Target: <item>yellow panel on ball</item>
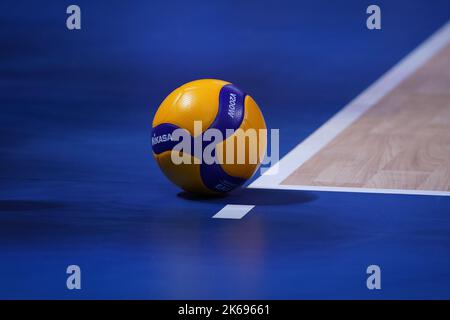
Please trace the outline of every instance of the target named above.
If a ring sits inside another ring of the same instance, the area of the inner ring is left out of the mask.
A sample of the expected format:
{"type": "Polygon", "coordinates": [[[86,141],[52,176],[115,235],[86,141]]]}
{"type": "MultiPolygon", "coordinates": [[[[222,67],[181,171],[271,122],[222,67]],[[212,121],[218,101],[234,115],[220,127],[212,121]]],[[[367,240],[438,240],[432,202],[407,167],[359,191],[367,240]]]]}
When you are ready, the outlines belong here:
{"type": "Polygon", "coordinates": [[[194,133],[194,121],[202,121],[202,132],[211,125],[216,117],[218,108],[218,99],[219,93],[223,86],[228,84],[228,82],[214,79],[202,79],[189,82],[176,89],[166,97],[159,107],[154,117],[152,125],[154,127],[163,123],[171,123],[181,128],[187,129],[193,135],[194,133]]]}
{"type": "Polygon", "coordinates": [[[167,177],[167,178],[180,187],[185,190],[194,193],[212,193],[203,183],[201,179],[200,172],[200,165],[194,163],[194,157],[190,156],[191,164],[181,164],[177,165],[173,163],[171,159],[171,155],[172,151],[166,151],[156,156],[158,164],[163,172],[167,177]]]}

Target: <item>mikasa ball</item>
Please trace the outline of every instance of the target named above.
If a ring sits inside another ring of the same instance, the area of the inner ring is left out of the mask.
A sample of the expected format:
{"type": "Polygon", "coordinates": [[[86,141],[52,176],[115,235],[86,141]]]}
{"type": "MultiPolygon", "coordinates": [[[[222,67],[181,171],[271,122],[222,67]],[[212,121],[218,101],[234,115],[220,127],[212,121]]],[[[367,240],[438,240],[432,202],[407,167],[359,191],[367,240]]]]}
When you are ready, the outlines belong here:
{"type": "Polygon", "coordinates": [[[210,194],[226,193],[244,184],[255,172],[263,159],[266,149],[267,135],[265,122],[262,112],[253,98],[233,84],[225,81],[213,79],[201,79],[184,84],[173,91],[163,100],[154,117],[152,125],[152,147],[153,155],[162,171],[168,179],[181,188],[191,193],[210,194]],[[245,154],[244,161],[238,161],[237,153],[229,152],[230,157],[226,156],[227,151],[226,144],[234,142],[234,149],[243,148],[245,154]],[[202,153],[212,142],[215,150],[211,153],[217,161],[208,163],[202,159],[202,153]],[[247,132],[252,130],[257,132],[256,141],[244,140],[237,138],[237,132],[247,132]],[[179,149],[180,138],[175,133],[184,130],[185,136],[189,137],[186,142],[191,145],[192,149],[185,148],[179,149]],[[215,133],[222,133],[223,140],[205,139],[209,129],[216,129],[215,133]],[[177,155],[189,160],[182,163],[173,160],[177,155]],[[230,130],[237,131],[230,135],[230,130]],[[197,149],[193,150],[196,143],[197,149]]]}

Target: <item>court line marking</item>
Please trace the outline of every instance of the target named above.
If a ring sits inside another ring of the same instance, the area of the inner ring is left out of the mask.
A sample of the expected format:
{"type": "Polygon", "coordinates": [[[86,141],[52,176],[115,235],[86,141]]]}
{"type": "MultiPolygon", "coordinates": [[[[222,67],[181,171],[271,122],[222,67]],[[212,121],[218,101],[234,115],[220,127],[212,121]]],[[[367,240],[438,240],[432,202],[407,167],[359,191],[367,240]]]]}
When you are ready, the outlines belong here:
{"type": "MultiPolygon", "coordinates": [[[[285,179],[296,169],[302,165],[330,142],[340,133],[367,111],[409,76],[422,66],[450,41],[450,22],[448,22],[402,59],[377,80],[314,132],[290,151],[279,161],[267,170],[246,188],[267,189],[300,190],[307,191],[325,191],[363,193],[370,193],[416,195],[450,196],[450,192],[442,191],[399,189],[384,189],[333,187],[319,186],[284,185],[279,184],[285,179]]],[[[226,206],[212,217],[214,218],[230,205],[226,206]]]]}
{"type": "Polygon", "coordinates": [[[212,218],[221,219],[241,219],[250,211],[256,206],[252,205],[238,205],[228,204],[213,216],[212,218]]]}
{"type": "MultiPolygon", "coordinates": [[[[313,191],[343,192],[362,193],[392,194],[411,195],[441,196],[450,196],[450,192],[444,191],[417,190],[411,189],[393,189],[371,188],[347,187],[335,187],[319,186],[297,185],[286,185],[281,184],[270,187],[270,189],[290,190],[313,191]]],[[[266,187],[257,187],[259,186],[251,188],[260,189],[266,189],[266,187]]]]}
{"type": "Polygon", "coordinates": [[[421,44],[402,59],[393,67],[349,103],[308,137],[300,143],[279,161],[248,186],[248,188],[282,189],[291,190],[336,191],[346,192],[366,192],[408,194],[435,195],[435,194],[449,196],[450,192],[444,191],[413,190],[401,189],[380,189],[309,186],[298,186],[280,185],[282,181],[324,147],[356,120],[430,59],[450,41],[450,21],[444,25],[421,44]]]}

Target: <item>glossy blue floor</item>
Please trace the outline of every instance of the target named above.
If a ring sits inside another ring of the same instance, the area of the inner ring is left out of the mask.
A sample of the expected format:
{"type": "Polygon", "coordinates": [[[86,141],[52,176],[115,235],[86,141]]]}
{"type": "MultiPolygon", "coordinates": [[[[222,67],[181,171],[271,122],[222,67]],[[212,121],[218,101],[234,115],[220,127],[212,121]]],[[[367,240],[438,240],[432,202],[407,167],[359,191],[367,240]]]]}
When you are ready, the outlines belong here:
{"type": "Polygon", "coordinates": [[[216,78],[231,81],[252,95],[261,107],[269,128],[280,128],[281,156],[288,152],[450,19],[450,1],[377,1],[383,12],[382,30],[366,29],[366,1],[267,1],[243,3],[239,1],[178,2],[162,1],[76,1],[82,11],[82,30],[69,31],[65,25],[67,2],[5,1],[0,14],[0,298],[88,298],[201,299],[408,298],[450,298],[450,197],[252,189],[245,188],[220,198],[200,198],[181,192],[164,177],[151,155],[150,131],[154,112],[166,95],[179,85],[198,78],[216,78]],[[239,220],[214,219],[210,218],[229,203],[255,205],[250,214],[239,220]],[[66,290],[66,266],[75,264],[82,268],[82,290],[66,290]],[[366,267],[374,263],[382,267],[382,290],[366,289],[366,267]]]}

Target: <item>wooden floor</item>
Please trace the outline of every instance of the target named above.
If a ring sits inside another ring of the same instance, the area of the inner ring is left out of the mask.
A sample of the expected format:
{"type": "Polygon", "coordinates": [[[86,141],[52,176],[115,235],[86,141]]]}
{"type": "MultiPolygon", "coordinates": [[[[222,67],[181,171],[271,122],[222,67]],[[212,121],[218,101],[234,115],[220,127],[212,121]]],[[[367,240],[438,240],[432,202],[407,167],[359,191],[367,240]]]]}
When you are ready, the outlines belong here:
{"type": "Polygon", "coordinates": [[[282,185],[293,185],[398,189],[450,191],[450,45],[448,44],[430,60],[354,122],[311,158],[298,168],[283,181],[282,185]]]}

